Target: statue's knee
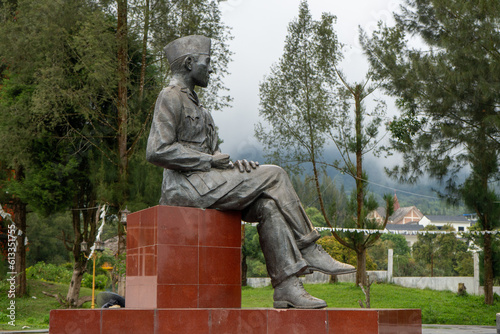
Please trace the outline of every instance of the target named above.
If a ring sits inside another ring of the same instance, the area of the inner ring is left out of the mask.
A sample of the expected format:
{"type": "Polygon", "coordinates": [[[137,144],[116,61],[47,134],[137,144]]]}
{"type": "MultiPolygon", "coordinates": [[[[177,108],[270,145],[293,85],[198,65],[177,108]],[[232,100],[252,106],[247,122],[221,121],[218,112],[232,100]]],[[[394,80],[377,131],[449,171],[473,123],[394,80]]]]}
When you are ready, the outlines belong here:
{"type": "Polygon", "coordinates": [[[261,211],[263,214],[263,215],[278,211],[278,207],[275,201],[271,199],[264,199],[262,203],[261,211]]]}
{"type": "Polygon", "coordinates": [[[267,216],[273,212],[277,212],[278,208],[274,200],[261,198],[257,200],[243,212],[243,220],[250,222],[260,222],[267,216]]]}
{"type": "Polygon", "coordinates": [[[271,165],[270,168],[270,170],[274,176],[278,179],[283,179],[287,180],[289,179],[288,174],[283,168],[275,165],[271,165]]]}

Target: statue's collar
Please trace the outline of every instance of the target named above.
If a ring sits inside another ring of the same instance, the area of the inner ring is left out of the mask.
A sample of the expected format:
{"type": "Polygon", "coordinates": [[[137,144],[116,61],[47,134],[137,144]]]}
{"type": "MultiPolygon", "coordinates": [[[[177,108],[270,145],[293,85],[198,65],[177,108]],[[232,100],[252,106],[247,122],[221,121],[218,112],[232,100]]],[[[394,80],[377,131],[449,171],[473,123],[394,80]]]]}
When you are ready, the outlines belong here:
{"type": "Polygon", "coordinates": [[[196,105],[199,105],[199,100],[197,95],[195,91],[193,91],[186,87],[184,87],[180,89],[181,91],[182,92],[188,95],[189,99],[193,101],[196,105]]]}

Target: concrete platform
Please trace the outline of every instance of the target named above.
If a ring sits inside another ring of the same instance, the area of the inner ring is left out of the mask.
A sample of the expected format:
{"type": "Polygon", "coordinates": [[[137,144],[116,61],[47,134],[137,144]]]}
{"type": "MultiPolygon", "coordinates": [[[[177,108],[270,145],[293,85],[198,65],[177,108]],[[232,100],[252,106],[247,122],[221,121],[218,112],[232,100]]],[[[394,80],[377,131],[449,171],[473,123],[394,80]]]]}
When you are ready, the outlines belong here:
{"type": "Polygon", "coordinates": [[[164,334],[168,333],[189,334],[320,334],[422,334],[421,311],[413,309],[327,309],[315,310],[241,309],[241,217],[239,212],[221,212],[216,210],[161,206],[157,206],[128,215],[127,231],[126,309],[103,309],[51,310],[49,334],[164,334]]]}
{"type": "Polygon", "coordinates": [[[161,334],[165,333],[194,334],[308,334],[344,334],[348,333],[377,334],[422,334],[421,310],[409,309],[337,309],[305,310],[289,309],[285,310],[271,309],[199,309],[135,309],[53,310],[50,314],[50,334],[76,334],[80,333],[105,334],[161,334]]]}
{"type": "Polygon", "coordinates": [[[422,326],[422,333],[425,334],[496,334],[498,330],[494,327],[490,326],[478,326],[456,325],[433,325],[427,324],[422,326]]]}

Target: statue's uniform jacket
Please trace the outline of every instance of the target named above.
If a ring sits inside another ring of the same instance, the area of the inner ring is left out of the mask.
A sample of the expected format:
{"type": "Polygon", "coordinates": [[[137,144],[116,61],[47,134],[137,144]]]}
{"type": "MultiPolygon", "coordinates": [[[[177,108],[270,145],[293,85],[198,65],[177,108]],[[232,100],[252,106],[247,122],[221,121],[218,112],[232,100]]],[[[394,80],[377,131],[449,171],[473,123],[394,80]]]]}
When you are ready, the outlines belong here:
{"type": "Polygon", "coordinates": [[[241,210],[245,220],[259,222],[259,235],[269,274],[274,287],[288,277],[300,273],[308,267],[299,251],[319,239],[319,234],[312,226],[304,211],[285,171],[278,166],[268,165],[260,166],[250,172],[240,172],[238,168],[230,169],[217,169],[211,167],[213,155],[219,153],[218,138],[213,118],[199,103],[196,94],[188,89],[172,84],[161,91],[157,100],[147,147],[147,161],[164,168],[162,191],[160,205],[185,206],[226,210],[241,210]]]}
{"type": "Polygon", "coordinates": [[[230,171],[211,168],[212,156],[219,151],[217,134],[212,116],[204,108],[199,105],[197,96],[188,89],[177,86],[168,86],[161,91],[157,100],[147,148],[147,160],[161,167],[165,168],[162,188],[161,205],[186,206],[208,208],[242,181],[226,177],[223,175],[230,171]]]}

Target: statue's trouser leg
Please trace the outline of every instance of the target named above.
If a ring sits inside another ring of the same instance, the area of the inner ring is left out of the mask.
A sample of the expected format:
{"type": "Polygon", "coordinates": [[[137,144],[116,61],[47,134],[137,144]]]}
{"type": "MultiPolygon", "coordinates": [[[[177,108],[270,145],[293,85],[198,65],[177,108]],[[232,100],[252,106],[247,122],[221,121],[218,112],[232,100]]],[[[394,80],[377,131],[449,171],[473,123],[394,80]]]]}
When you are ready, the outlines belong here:
{"type": "Polygon", "coordinates": [[[266,266],[274,288],[288,277],[299,274],[307,268],[307,263],[302,257],[300,250],[294,237],[286,221],[281,213],[272,199],[259,199],[251,205],[250,210],[244,210],[243,219],[253,221],[259,221],[258,229],[260,243],[266,262],[266,266]]]}
{"type": "Polygon", "coordinates": [[[211,208],[226,210],[242,210],[244,220],[254,222],[259,222],[259,232],[261,244],[271,278],[274,287],[289,276],[299,274],[307,265],[301,255],[300,250],[315,242],[320,236],[318,232],[314,230],[295,192],[286,172],[279,167],[263,165],[248,173],[242,173],[233,170],[231,176],[242,178],[242,182],[226,195],[217,201],[211,208]]]}
{"type": "Polygon", "coordinates": [[[287,174],[282,168],[272,165],[264,165],[253,170],[249,173],[245,172],[242,173],[235,169],[226,172],[225,177],[236,178],[240,180],[239,184],[231,190],[224,196],[217,200],[210,208],[225,210],[244,210],[250,207],[252,203],[258,199],[266,198],[274,200],[277,208],[281,213],[289,227],[296,241],[298,248],[302,249],[319,239],[320,235],[313,227],[306,214],[287,174]]]}

